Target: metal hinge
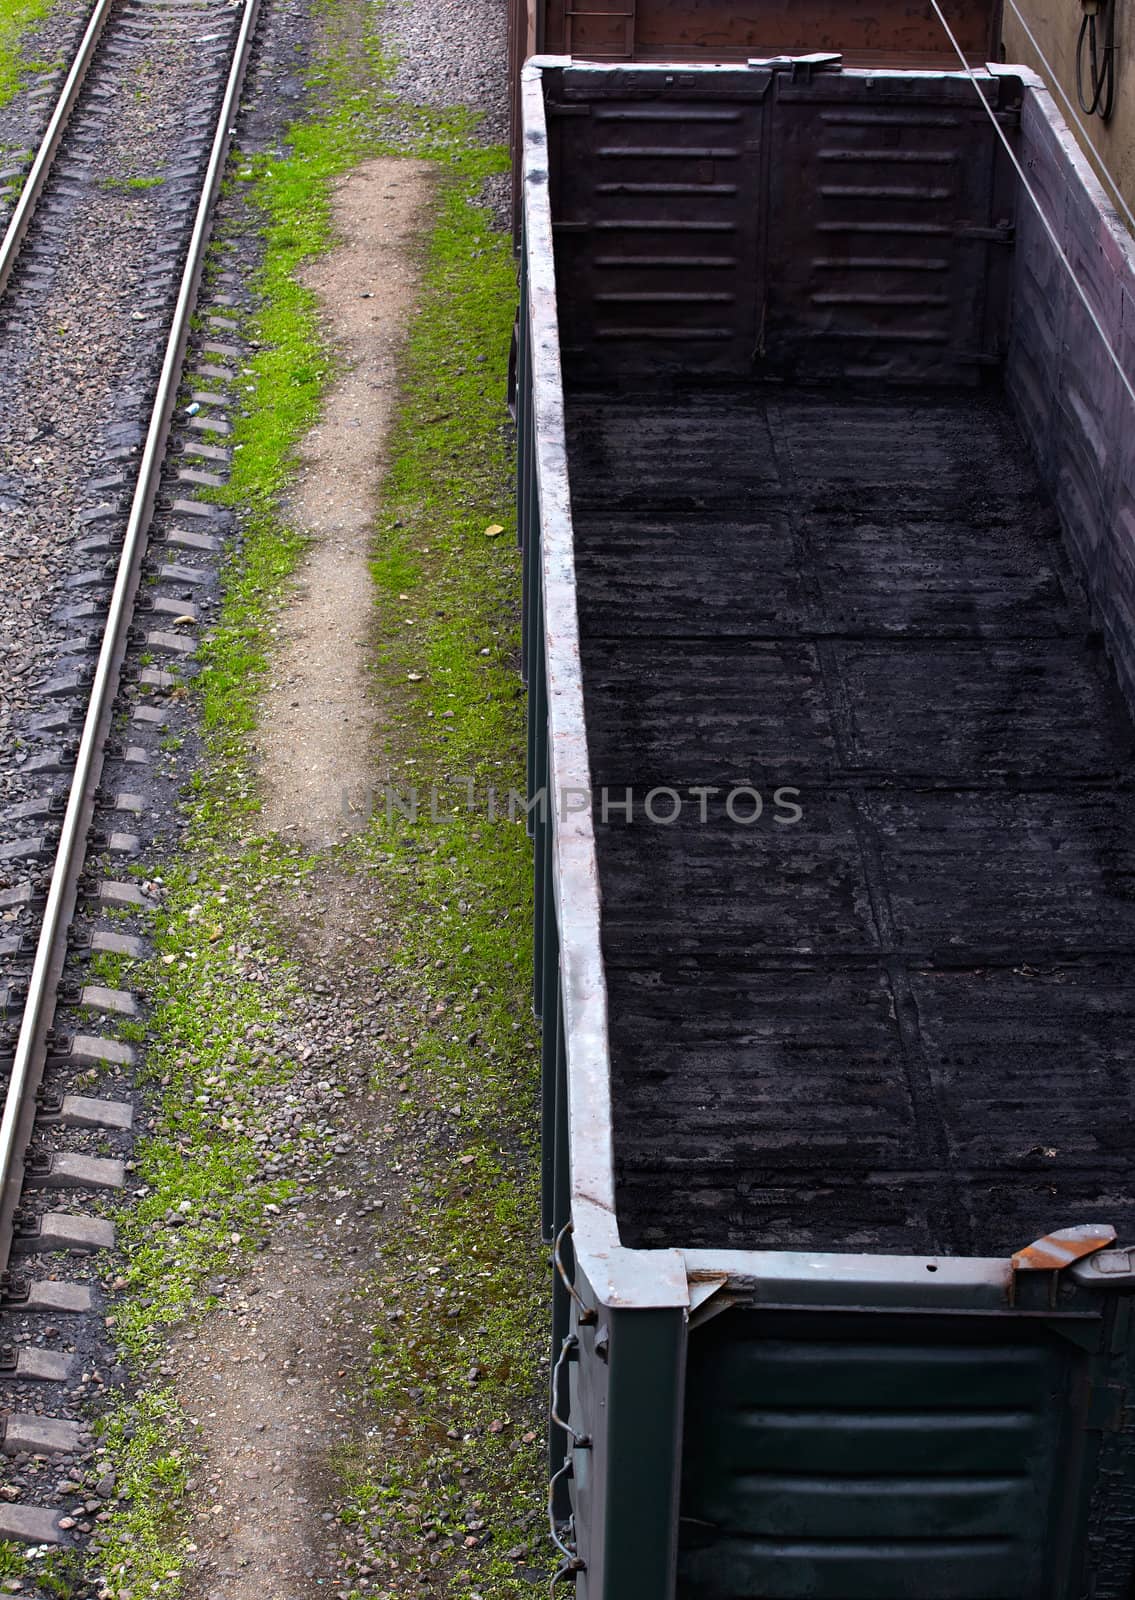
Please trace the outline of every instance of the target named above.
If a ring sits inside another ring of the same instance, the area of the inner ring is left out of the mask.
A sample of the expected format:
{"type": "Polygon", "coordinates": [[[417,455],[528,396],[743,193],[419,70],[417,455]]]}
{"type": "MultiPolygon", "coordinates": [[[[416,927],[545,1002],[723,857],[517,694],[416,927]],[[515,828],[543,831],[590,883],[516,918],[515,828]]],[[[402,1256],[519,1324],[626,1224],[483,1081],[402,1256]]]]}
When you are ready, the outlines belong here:
{"type": "Polygon", "coordinates": [[[1116,1234],[1112,1225],[1101,1223],[1086,1223],[1054,1230],[1014,1253],[1010,1259],[1009,1305],[1015,1307],[1017,1299],[1017,1280],[1022,1275],[1046,1273],[1050,1275],[1049,1284],[1050,1300],[1055,1304],[1060,1273],[1069,1270],[1073,1271],[1094,1255],[1115,1244],[1116,1234]]]}
{"type": "Polygon", "coordinates": [[[1103,1384],[1089,1387],[1085,1420],[1085,1428],[1094,1431],[1117,1432],[1122,1428],[1127,1391],[1123,1386],[1103,1384]]]}
{"type": "Polygon", "coordinates": [[[793,82],[802,81],[806,83],[810,82],[814,74],[821,72],[840,72],[842,68],[842,57],[840,53],[817,52],[798,56],[780,56],[769,58],[750,58],[746,63],[748,67],[776,72],[789,72],[793,82]]]}
{"type": "Polygon", "coordinates": [[[985,241],[1010,246],[1015,243],[1015,227],[1008,223],[990,226],[976,225],[960,225],[955,232],[957,238],[985,241]]]}

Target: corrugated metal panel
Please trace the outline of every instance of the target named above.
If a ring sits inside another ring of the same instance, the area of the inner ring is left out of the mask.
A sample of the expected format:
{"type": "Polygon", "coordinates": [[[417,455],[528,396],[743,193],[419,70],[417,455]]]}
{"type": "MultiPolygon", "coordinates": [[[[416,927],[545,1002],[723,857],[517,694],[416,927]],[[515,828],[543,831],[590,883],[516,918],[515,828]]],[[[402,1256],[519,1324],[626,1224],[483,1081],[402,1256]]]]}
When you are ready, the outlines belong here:
{"type": "MultiPolygon", "coordinates": [[[[840,51],[848,64],[954,71],[957,59],[930,5],[916,0],[874,0],[833,6],[830,0],[765,0],[745,8],[719,0],[509,0],[509,51],[511,85],[514,230],[519,235],[520,111],[519,74],[526,57],[544,52],[606,62],[651,61],[728,62],[772,55],[840,51]]],[[[1001,28],[1001,0],[956,0],[950,7],[950,24],[973,66],[997,59],[1001,28]]]]}
{"type": "Polygon", "coordinates": [[[702,1600],[1035,1600],[1066,1593],[1060,1575],[1061,1540],[1076,1522],[1075,1454],[1065,1428],[1084,1355],[1048,1331],[950,1323],[942,1319],[793,1318],[733,1312],[720,1317],[690,1338],[678,1595],[702,1600]]]}
{"type": "Polygon", "coordinates": [[[613,346],[649,367],[681,360],[707,369],[744,370],[755,343],[757,304],[754,288],[760,273],[762,105],[751,92],[746,98],[700,98],[667,104],[665,96],[564,103],[557,114],[567,119],[556,149],[557,236],[561,270],[576,277],[582,291],[565,304],[563,334],[566,348],[602,361],[613,346]]]}
{"type": "MultiPolygon", "coordinates": [[[[865,95],[862,85],[835,77],[802,89],[787,83],[779,87],[771,167],[770,291],[765,333],[770,363],[785,371],[801,368],[808,376],[891,377],[934,373],[967,379],[964,363],[993,358],[982,327],[993,204],[991,130],[968,85],[952,84],[949,92],[916,97],[880,78],[865,95]]],[[[1012,241],[1006,213],[1005,240],[1012,241]]]]}
{"type": "MultiPolygon", "coordinates": [[[[998,165],[993,132],[966,79],[820,74],[808,83],[759,69],[714,75],[692,96],[676,75],[633,69],[614,74],[567,70],[548,110],[555,123],[553,191],[558,271],[576,290],[562,306],[561,330],[569,379],[598,374],[615,359],[623,378],[671,372],[743,376],[856,377],[971,383],[977,366],[994,358],[1004,337],[1006,304],[988,256],[1005,248],[990,237],[998,165]]],[[[994,98],[1013,94],[1012,79],[984,79],[984,92],[994,98]]]]}

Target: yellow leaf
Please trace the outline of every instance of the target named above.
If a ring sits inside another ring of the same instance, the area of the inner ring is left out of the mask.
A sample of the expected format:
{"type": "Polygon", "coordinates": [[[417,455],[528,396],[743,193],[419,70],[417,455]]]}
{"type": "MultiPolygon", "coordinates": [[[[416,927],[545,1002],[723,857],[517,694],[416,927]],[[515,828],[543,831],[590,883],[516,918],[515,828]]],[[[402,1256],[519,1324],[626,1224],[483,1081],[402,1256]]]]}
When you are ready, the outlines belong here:
{"type": "Polygon", "coordinates": [[[502,525],[494,523],[488,526],[485,530],[485,537],[494,538],[501,534],[504,530],[502,525]]]}

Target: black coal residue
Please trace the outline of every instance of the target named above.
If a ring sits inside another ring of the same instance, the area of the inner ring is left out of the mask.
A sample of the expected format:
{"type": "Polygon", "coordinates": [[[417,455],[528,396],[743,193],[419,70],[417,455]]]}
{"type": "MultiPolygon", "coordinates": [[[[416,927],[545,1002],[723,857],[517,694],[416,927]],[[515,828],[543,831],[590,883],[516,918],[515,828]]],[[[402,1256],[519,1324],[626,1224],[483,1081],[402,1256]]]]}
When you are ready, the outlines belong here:
{"type": "Polygon", "coordinates": [[[996,394],[854,395],[755,388],[718,394],[572,397],[569,432],[592,783],[638,799],[597,822],[609,1001],[620,1228],[629,1244],[1006,1254],[1053,1228],[1094,1219],[1134,1232],[1132,1055],[1135,1050],[1135,823],[1130,802],[1134,729],[1063,556],[1059,529],[1007,410],[996,394]],[[680,813],[663,823],[646,816],[644,794],[661,787],[679,794],[680,813]],[[778,817],[773,792],[796,790],[799,819],[778,817]]]}

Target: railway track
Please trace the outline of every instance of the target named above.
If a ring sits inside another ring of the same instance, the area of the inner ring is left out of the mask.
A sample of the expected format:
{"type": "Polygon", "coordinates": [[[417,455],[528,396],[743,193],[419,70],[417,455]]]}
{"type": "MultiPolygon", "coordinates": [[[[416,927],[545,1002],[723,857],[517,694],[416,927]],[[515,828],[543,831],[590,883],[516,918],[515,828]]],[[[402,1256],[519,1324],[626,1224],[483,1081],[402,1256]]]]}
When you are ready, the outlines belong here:
{"type": "Polygon", "coordinates": [[[139,1017],[137,996],[107,979],[107,968],[143,954],[144,915],[156,904],[152,888],[130,869],[140,850],[163,738],[218,552],[216,514],[195,492],[219,481],[226,459],[225,387],[236,377],[224,282],[202,329],[193,327],[211,223],[257,24],[258,0],[235,6],[206,0],[98,0],[15,203],[0,220],[0,366],[33,368],[36,347],[50,337],[54,286],[85,241],[82,205],[107,208],[109,193],[139,194],[152,180],[100,176],[100,152],[121,106],[146,94],[145,64],[169,45],[182,59],[183,101],[154,114],[171,120],[170,160],[152,186],[163,190],[128,303],[115,311],[140,339],[142,381],[117,396],[80,489],[50,499],[46,514],[21,500],[21,483],[0,475],[15,538],[47,515],[66,516],[68,529],[36,627],[34,710],[6,719],[0,790],[0,1054],[4,1100],[0,1124],[0,1413],[10,1469],[0,1504],[0,1537],[59,1544],[87,1530],[95,1503],[84,1500],[84,1469],[95,1457],[84,1409],[102,1363],[97,1254],[114,1243],[101,1201],[126,1184],[133,1119],[134,1049],[118,1025],[139,1017]],[[189,349],[194,348],[186,436],[169,444],[189,349]]]}

